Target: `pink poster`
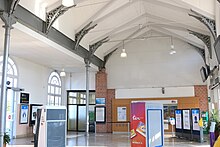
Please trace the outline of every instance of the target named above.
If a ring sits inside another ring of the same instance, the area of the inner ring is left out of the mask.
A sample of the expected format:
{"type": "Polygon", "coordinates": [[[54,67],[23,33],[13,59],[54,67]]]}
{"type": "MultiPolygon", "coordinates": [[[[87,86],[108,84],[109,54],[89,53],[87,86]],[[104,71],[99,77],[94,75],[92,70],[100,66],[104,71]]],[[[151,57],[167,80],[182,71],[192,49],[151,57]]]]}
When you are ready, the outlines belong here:
{"type": "Polygon", "coordinates": [[[146,147],[146,132],[145,115],[145,102],[139,102],[135,103],[131,103],[131,119],[130,117],[131,123],[131,147],[146,147]]]}

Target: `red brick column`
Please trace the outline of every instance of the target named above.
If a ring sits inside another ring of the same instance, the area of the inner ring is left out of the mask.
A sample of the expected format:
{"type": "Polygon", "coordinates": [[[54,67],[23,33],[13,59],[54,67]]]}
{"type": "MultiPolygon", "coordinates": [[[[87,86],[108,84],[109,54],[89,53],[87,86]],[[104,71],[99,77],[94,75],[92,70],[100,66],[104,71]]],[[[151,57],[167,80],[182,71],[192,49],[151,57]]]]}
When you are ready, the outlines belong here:
{"type": "Polygon", "coordinates": [[[107,92],[107,122],[110,122],[107,124],[107,132],[112,132],[112,123],[109,123],[112,122],[112,99],[116,98],[115,97],[115,89],[108,89],[107,92]]]}
{"type": "Polygon", "coordinates": [[[199,98],[199,105],[201,113],[203,111],[208,111],[208,95],[207,86],[205,85],[196,85],[194,86],[195,96],[199,98]]]}
{"type": "Polygon", "coordinates": [[[96,132],[112,132],[112,127],[111,123],[112,119],[112,100],[115,96],[115,90],[108,90],[107,87],[107,75],[105,71],[105,69],[100,70],[102,71],[97,72],[96,77],[96,98],[106,98],[106,123],[104,124],[97,124],[96,127],[96,132]]]}

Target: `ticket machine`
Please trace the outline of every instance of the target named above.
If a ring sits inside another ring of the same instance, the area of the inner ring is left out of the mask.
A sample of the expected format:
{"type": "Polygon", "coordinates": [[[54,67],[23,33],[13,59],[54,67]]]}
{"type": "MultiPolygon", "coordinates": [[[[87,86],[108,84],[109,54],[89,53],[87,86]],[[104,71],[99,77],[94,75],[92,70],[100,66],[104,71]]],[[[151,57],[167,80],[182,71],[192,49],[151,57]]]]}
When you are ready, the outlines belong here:
{"type": "Polygon", "coordinates": [[[34,147],[65,147],[66,145],[66,107],[64,106],[41,106],[37,111],[37,117],[35,122],[35,126],[36,128],[34,137],[35,139],[34,143],[34,147]]]}

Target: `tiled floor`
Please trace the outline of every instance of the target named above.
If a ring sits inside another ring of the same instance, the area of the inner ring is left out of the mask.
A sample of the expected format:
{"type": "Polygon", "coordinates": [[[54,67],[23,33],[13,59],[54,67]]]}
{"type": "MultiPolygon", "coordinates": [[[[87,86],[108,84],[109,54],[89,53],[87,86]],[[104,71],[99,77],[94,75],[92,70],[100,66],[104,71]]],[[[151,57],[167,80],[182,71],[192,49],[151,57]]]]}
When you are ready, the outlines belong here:
{"type": "MultiPolygon", "coordinates": [[[[129,147],[130,145],[130,139],[129,135],[125,134],[118,134],[104,133],[90,134],[89,136],[85,136],[84,133],[69,133],[67,137],[67,144],[69,147],[78,146],[88,146],[93,147],[91,146],[108,147],[129,147]]],[[[209,146],[208,142],[203,143],[193,142],[188,140],[173,138],[169,135],[165,135],[165,147],[209,147],[209,146]]],[[[22,139],[14,139],[12,142],[13,145],[7,146],[10,147],[33,147],[33,143],[30,141],[34,138],[26,138],[22,139]]]]}

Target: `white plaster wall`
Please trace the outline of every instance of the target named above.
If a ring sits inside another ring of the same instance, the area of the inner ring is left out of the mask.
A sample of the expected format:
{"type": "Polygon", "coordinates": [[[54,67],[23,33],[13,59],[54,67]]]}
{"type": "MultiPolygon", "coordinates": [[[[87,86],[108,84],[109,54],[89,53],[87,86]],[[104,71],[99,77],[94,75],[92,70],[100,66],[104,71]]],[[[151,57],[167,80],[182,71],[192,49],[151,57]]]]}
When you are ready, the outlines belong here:
{"type": "MultiPolygon", "coordinates": [[[[84,72],[80,72],[82,73],[75,73],[67,74],[66,79],[65,77],[66,82],[64,83],[66,83],[65,88],[66,86],[66,90],[86,90],[86,73],[84,72]]],[[[89,89],[91,90],[95,90],[95,78],[96,72],[89,72],[89,89]]]]}
{"type": "Polygon", "coordinates": [[[20,58],[14,57],[13,57],[18,69],[18,75],[19,73],[18,80],[18,87],[23,88],[26,90],[24,91],[30,93],[30,104],[33,103],[37,103],[46,104],[47,102],[47,84],[49,75],[51,71],[51,70],[46,67],[34,63],[20,58]]]}
{"type": "Polygon", "coordinates": [[[150,88],[128,89],[116,89],[116,99],[131,98],[162,98],[179,97],[191,97],[195,96],[194,90],[194,86],[189,86],[187,87],[168,87],[164,88],[164,93],[162,93],[162,88],[150,88]]]}
{"type": "Polygon", "coordinates": [[[141,88],[164,87],[176,87],[197,85],[201,85],[206,84],[202,82],[200,74],[200,69],[204,64],[202,57],[198,54],[196,50],[184,42],[174,38],[174,45],[177,52],[174,56],[169,54],[170,48],[170,38],[151,38],[153,39],[132,41],[125,46],[128,56],[127,58],[120,58],[121,49],[120,49],[112,55],[106,65],[107,69],[108,79],[108,88],[119,89],[124,89],[141,88]]]}

